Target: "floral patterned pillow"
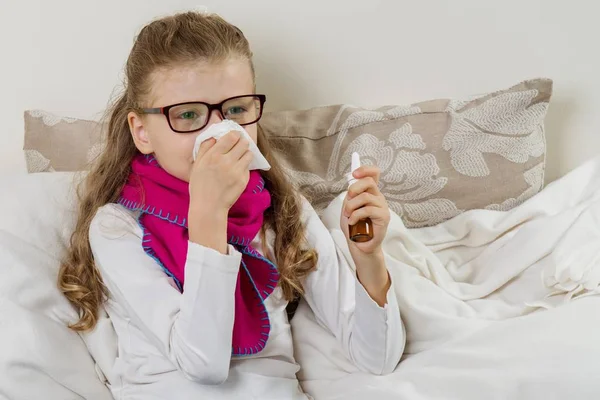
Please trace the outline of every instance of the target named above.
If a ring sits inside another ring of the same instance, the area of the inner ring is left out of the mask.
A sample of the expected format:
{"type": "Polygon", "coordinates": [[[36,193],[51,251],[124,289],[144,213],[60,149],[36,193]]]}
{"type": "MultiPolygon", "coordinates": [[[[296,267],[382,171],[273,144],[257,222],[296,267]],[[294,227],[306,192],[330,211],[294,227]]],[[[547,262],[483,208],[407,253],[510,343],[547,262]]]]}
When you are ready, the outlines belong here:
{"type": "MultiPolygon", "coordinates": [[[[388,106],[372,109],[341,105],[296,111],[265,113],[260,123],[293,181],[318,211],[322,211],[331,200],[347,188],[346,176],[350,169],[350,155],[354,150],[360,153],[363,164],[377,164],[382,170],[380,186],[392,210],[399,214],[408,228],[434,225],[470,209],[509,210],[542,190],[544,180],[545,156],[544,120],[552,92],[552,81],[548,79],[527,80],[508,89],[467,100],[439,99],[403,106],[388,106]]],[[[54,116],[42,110],[25,111],[25,154],[29,172],[84,170],[101,150],[102,126],[99,122],[54,116]]]]}
{"type": "Polygon", "coordinates": [[[347,105],[331,106],[308,110],[270,113],[262,119],[261,126],[278,152],[292,179],[318,211],[322,211],[331,200],[347,188],[346,176],[349,172],[352,152],[358,151],[364,164],[378,165],[381,169],[380,187],[392,210],[399,214],[408,227],[431,226],[471,209],[509,210],[542,190],[544,180],[545,158],[544,120],[552,92],[552,80],[536,79],[523,82],[508,89],[467,100],[438,99],[405,106],[387,106],[372,110],[347,105]]]}
{"type": "Polygon", "coordinates": [[[42,110],[29,110],[24,113],[25,134],[24,139],[24,151],[28,173],[62,171],[77,171],[86,169],[89,164],[100,152],[102,148],[102,141],[103,125],[95,121],[57,116],[42,110]]]}

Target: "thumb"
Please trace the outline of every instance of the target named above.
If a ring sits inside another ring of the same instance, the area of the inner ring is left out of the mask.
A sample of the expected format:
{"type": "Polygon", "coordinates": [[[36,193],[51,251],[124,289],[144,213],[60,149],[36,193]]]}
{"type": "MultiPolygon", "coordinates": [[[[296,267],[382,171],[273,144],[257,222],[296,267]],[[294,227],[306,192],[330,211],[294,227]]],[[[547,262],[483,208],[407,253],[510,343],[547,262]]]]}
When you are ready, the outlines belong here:
{"type": "Polygon", "coordinates": [[[340,215],[340,227],[346,238],[347,239],[349,239],[349,235],[348,216],[347,218],[344,211],[348,200],[348,199],[347,195],[344,199],[340,215]]]}

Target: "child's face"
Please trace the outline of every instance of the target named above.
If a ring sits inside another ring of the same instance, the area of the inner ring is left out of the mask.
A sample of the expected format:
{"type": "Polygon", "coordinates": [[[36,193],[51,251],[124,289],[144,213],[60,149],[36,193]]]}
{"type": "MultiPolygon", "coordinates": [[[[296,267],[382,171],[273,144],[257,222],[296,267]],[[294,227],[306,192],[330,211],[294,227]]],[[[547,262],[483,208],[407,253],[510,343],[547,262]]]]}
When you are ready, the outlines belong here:
{"type": "MultiPolygon", "coordinates": [[[[255,89],[252,71],[248,61],[232,59],[223,63],[211,64],[201,62],[197,64],[156,71],[151,76],[152,90],[145,108],[164,107],[178,103],[199,101],[214,104],[235,96],[253,94],[255,89]]],[[[129,113],[128,119],[134,141],[140,153],[154,155],[162,167],[173,176],[188,182],[193,162],[192,153],[196,137],[213,124],[222,121],[221,116],[217,111],[213,111],[206,127],[200,131],[191,133],[176,133],[170,127],[166,117],[161,114],[141,115],[129,113]]],[[[257,124],[252,124],[244,127],[253,140],[257,142],[257,124]]]]}

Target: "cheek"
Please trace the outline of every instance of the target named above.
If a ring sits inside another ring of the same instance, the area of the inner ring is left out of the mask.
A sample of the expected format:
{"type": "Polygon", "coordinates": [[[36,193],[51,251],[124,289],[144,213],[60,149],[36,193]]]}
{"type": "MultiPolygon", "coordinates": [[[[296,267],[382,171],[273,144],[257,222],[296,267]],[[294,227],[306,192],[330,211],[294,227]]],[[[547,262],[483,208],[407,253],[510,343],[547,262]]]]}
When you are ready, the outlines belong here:
{"type": "Polygon", "coordinates": [[[246,126],[245,128],[249,135],[256,144],[257,142],[257,126],[258,125],[254,124],[250,126],[246,126]]]}
{"type": "Polygon", "coordinates": [[[195,140],[197,136],[196,134],[189,134],[180,138],[181,140],[179,141],[178,148],[182,158],[186,163],[191,164],[193,163],[193,149],[195,144],[195,140]]]}
{"type": "Polygon", "coordinates": [[[194,144],[196,135],[180,135],[169,131],[169,136],[163,136],[158,138],[158,143],[154,147],[156,157],[162,167],[170,174],[184,181],[189,181],[193,161],[192,154],[194,144]]]}

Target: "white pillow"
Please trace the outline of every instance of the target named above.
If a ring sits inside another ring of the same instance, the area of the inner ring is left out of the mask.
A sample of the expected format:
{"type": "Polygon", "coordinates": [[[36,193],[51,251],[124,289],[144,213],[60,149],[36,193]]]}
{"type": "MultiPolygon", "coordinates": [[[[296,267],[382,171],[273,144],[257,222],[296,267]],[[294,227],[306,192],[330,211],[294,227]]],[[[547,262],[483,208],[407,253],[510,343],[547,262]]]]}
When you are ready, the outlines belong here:
{"type": "Polygon", "coordinates": [[[65,326],[76,319],[76,313],[57,288],[57,277],[60,260],[66,248],[76,213],[76,203],[73,188],[76,177],[71,173],[52,173],[13,176],[0,178],[0,398],[17,399],[90,399],[107,400],[112,398],[108,389],[99,378],[96,365],[81,337],[65,326]]]}

